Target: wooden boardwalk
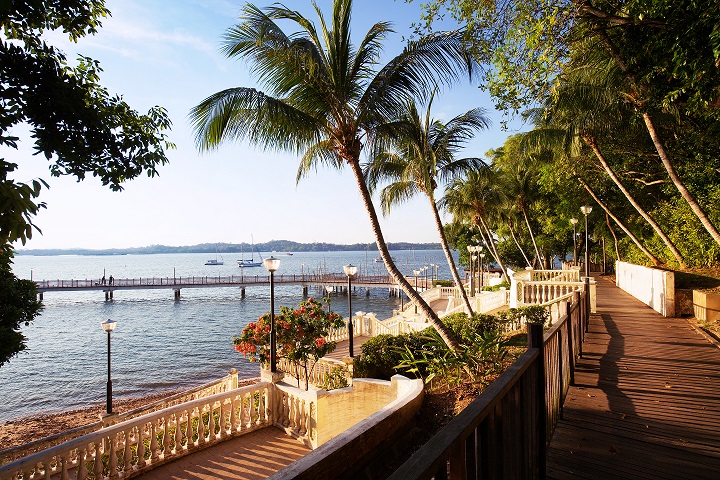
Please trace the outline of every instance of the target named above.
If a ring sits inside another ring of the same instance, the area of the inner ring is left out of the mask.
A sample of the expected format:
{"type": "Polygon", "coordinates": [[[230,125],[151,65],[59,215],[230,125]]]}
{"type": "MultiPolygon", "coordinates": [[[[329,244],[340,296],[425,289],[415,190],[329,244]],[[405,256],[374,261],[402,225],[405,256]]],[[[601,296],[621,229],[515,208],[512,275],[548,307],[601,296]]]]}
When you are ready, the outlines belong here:
{"type": "Polygon", "coordinates": [[[684,319],[663,317],[604,279],[598,279],[598,313],[591,316],[589,330],[575,374],[575,386],[571,387],[565,403],[563,419],[559,423],[548,449],[547,477],[559,479],[720,479],[720,349],[702,336],[684,319]]]}

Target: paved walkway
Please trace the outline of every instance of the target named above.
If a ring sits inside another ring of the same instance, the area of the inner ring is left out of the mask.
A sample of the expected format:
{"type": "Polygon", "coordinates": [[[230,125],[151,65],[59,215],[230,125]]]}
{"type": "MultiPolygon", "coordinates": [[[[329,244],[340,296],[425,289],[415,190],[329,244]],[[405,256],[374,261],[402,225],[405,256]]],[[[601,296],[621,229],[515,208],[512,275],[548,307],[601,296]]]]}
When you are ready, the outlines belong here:
{"type": "Polygon", "coordinates": [[[209,480],[241,479],[246,480],[265,479],[310,452],[311,450],[303,444],[289,436],[277,427],[268,427],[218,444],[212,447],[198,451],[154,469],[138,477],[147,480],[190,480],[194,479],[209,480]]]}
{"type": "MultiPolygon", "coordinates": [[[[228,480],[232,479],[241,480],[265,479],[310,452],[310,448],[289,436],[277,427],[268,427],[263,429],[226,441],[168,463],[137,477],[146,480],[228,480]]],[[[329,357],[339,360],[348,354],[348,341],[337,342],[336,350],[329,357]]],[[[354,342],[355,355],[360,354],[360,346],[370,337],[355,337],[354,342]]]]}
{"type": "Polygon", "coordinates": [[[720,349],[700,335],[685,319],[664,318],[605,279],[598,279],[598,313],[591,316],[589,331],[583,347],[584,353],[577,366],[574,385],[570,390],[564,406],[564,414],[549,446],[547,468],[548,479],[720,479],[720,349]]]}

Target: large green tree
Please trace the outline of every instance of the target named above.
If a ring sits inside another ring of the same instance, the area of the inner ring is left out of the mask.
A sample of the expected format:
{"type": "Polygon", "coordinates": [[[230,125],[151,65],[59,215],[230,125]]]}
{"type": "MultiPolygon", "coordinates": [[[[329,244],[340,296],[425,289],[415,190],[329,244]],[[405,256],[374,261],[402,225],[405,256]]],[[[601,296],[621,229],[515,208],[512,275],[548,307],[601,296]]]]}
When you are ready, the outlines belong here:
{"type": "MultiPolygon", "coordinates": [[[[74,42],[86,35],[95,33],[108,13],[103,0],[27,0],[0,2],[0,23],[2,30],[0,41],[0,147],[3,153],[17,149],[21,139],[13,134],[13,128],[23,125],[28,128],[35,153],[48,158],[51,176],[72,175],[81,180],[87,175],[98,177],[103,184],[114,190],[121,190],[123,182],[144,173],[153,176],[157,174],[157,167],[167,162],[165,150],[173,147],[164,133],[171,125],[165,109],[155,107],[145,114],[138,114],[120,96],[109,93],[99,82],[100,65],[88,57],[80,57],[74,66],[69,63],[64,53],[48,43],[44,36],[48,31],[60,31],[74,42]]],[[[0,259],[0,267],[8,285],[14,282],[9,266],[12,256],[11,244],[16,241],[26,242],[33,234],[33,217],[45,204],[37,199],[46,183],[38,179],[26,183],[10,178],[21,160],[13,154],[13,162],[0,157],[0,247],[5,252],[0,259]]],[[[15,293],[22,296],[1,307],[26,309],[17,318],[29,323],[39,311],[34,306],[34,289],[21,282],[15,293]]],[[[0,360],[0,364],[23,347],[22,336],[16,328],[20,323],[13,321],[11,326],[0,333],[0,340],[4,345],[13,345],[0,360]]]]}
{"type": "Polygon", "coordinates": [[[394,139],[392,150],[378,152],[365,168],[365,174],[372,192],[380,182],[391,182],[380,191],[383,212],[389,212],[392,206],[408,200],[420,192],[427,197],[450,271],[468,310],[472,314],[472,308],[453,259],[437,205],[437,190],[439,186],[460,177],[467,172],[485,166],[484,162],[478,157],[457,158],[459,151],[476,132],[489,126],[490,122],[482,108],[475,108],[457,116],[445,123],[433,119],[430,112],[434,96],[433,94],[428,102],[425,116],[421,115],[415,102],[409,102],[406,110],[400,118],[386,126],[386,134],[394,139]]]}
{"type": "Polygon", "coordinates": [[[462,73],[473,73],[474,65],[464,46],[459,32],[430,35],[408,44],[402,52],[383,66],[379,65],[383,42],[391,30],[390,24],[383,22],[374,23],[356,46],[351,41],[351,0],[334,0],[329,24],[316,4],[312,4],[318,16],[318,25],[296,12],[278,4],[262,10],[251,4],[244,6],[241,22],[227,31],[224,38],[223,50],[227,56],[246,59],[251,65],[251,70],[268,93],[247,87],[230,88],[211,95],[192,110],[191,115],[198,146],[201,150],[213,149],[228,140],[247,140],[262,147],[288,151],[301,156],[298,180],[320,164],[338,168],[349,167],[354,176],[370,221],[380,255],[390,274],[410,298],[415,301],[450,346],[458,346],[454,336],[401,273],[390,256],[360,163],[362,151],[378,151],[378,144],[389,140],[378,134],[378,127],[398,117],[407,101],[433,89],[436,83],[447,83],[457,80],[462,73]],[[288,34],[277,24],[283,20],[297,27],[297,31],[288,34]]]}

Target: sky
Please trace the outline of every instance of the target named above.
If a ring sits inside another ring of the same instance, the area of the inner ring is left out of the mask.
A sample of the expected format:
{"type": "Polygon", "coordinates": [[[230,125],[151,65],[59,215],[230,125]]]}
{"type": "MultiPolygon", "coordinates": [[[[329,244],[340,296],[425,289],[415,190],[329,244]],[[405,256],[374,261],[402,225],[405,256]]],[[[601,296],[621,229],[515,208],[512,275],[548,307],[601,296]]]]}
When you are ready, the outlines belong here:
{"type": "MultiPolygon", "coordinates": [[[[20,165],[14,179],[27,182],[40,177],[51,186],[39,196],[47,205],[33,220],[43,233],[35,232],[26,245],[16,244],[18,249],[73,248],[98,249],[136,247],[159,244],[177,246],[205,243],[236,243],[253,241],[290,240],[304,243],[321,242],[344,244],[374,242],[370,225],[351,171],[321,169],[296,183],[298,157],[283,152],[265,151],[246,142],[231,142],[212,152],[198,153],[188,118],[189,110],[213,93],[232,86],[259,87],[243,60],[226,58],[219,50],[221,35],[238,21],[243,1],[205,0],[110,0],[106,3],[112,14],[97,34],[73,44],[55,32],[47,37],[52,44],[61,48],[70,60],[81,54],[98,60],[103,70],[100,82],[112,93],[122,95],[132,108],[143,113],[157,104],[166,108],[174,125],[168,137],[178,148],[168,151],[169,164],[159,167],[159,178],[142,176],[126,183],[123,192],[113,192],[91,176],[78,183],[74,177],[50,177],[48,160],[32,155],[32,144],[26,139],[17,150],[0,150],[0,156],[20,165]]],[[[482,157],[489,149],[501,146],[513,128],[522,128],[511,121],[510,132],[500,129],[502,115],[494,110],[488,95],[467,81],[441,91],[434,101],[432,116],[445,121],[476,106],[486,108],[494,126],[478,134],[463,154],[482,157]]],[[[353,35],[357,40],[377,21],[392,21],[396,32],[386,41],[385,62],[399,53],[411,31],[411,24],[420,18],[419,1],[408,4],[401,0],[356,0],[353,12],[353,35]]],[[[438,242],[438,236],[426,197],[417,197],[380,219],[387,242],[438,242]]],[[[309,0],[286,0],[284,5],[298,10],[313,21],[317,19],[309,0]]],[[[316,0],[322,11],[329,16],[331,0],[316,0]]],[[[255,6],[270,6],[273,1],[256,1],[255,6]]],[[[21,127],[15,133],[27,139],[21,127]]]]}

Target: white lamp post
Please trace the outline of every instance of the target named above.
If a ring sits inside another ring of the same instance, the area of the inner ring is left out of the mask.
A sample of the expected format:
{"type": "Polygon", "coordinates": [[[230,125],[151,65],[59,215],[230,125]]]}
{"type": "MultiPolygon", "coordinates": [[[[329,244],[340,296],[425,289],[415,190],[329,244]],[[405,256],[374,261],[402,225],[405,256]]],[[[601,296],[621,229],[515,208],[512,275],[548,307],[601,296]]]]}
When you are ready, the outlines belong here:
{"type": "Polygon", "coordinates": [[[276,335],[275,326],[274,303],[274,272],[279,268],[280,260],[272,256],[263,261],[265,267],[270,274],[270,304],[271,314],[270,337],[270,371],[275,374],[276,370],[276,365],[277,361],[276,354],[276,335]]]}
{"type": "Polygon", "coordinates": [[[484,270],[483,268],[484,258],[486,255],[485,253],[481,253],[479,254],[480,260],[480,292],[482,293],[484,286],[484,270]]]}
{"type": "Polygon", "coordinates": [[[112,414],[112,392],[111,369],[111,333],[114,329],[117,322],[109,319],[106,321],[101,323],[103,330],[107,332],[107,352],[108,370],[107,384],[106,411],[107,414],[112,414]]]}
{"type": "Polygon", "coordinates": [[[343,266],[344,273],[347,275],[348,281],[348,309],[349,313],[348,320],[349,351],[349,355],[351,358],[354,357],[354,350],[353,346],[354,336],[352,316],[351,287],[351,281],[357,272],[358,267],[351,264],[343,266]]]}
{"type": "Polygon", "coordinates": [[[576,265],[577,263],[576,254],[577,256],[577,243],[576,224],[578,223],[578,219],[574,218],[570,218],[570,222],[573,226],[573,244],[574,248],[573,249],[573,264],[576,265]]]}
{"type": "Polygon", "coordinates": [[[585,205],[580,208],[585,217],[585,276],[589,278],[589,242],[588,221],[588,217],[592,210],[592,206],[588,205],[585,205]]]}

